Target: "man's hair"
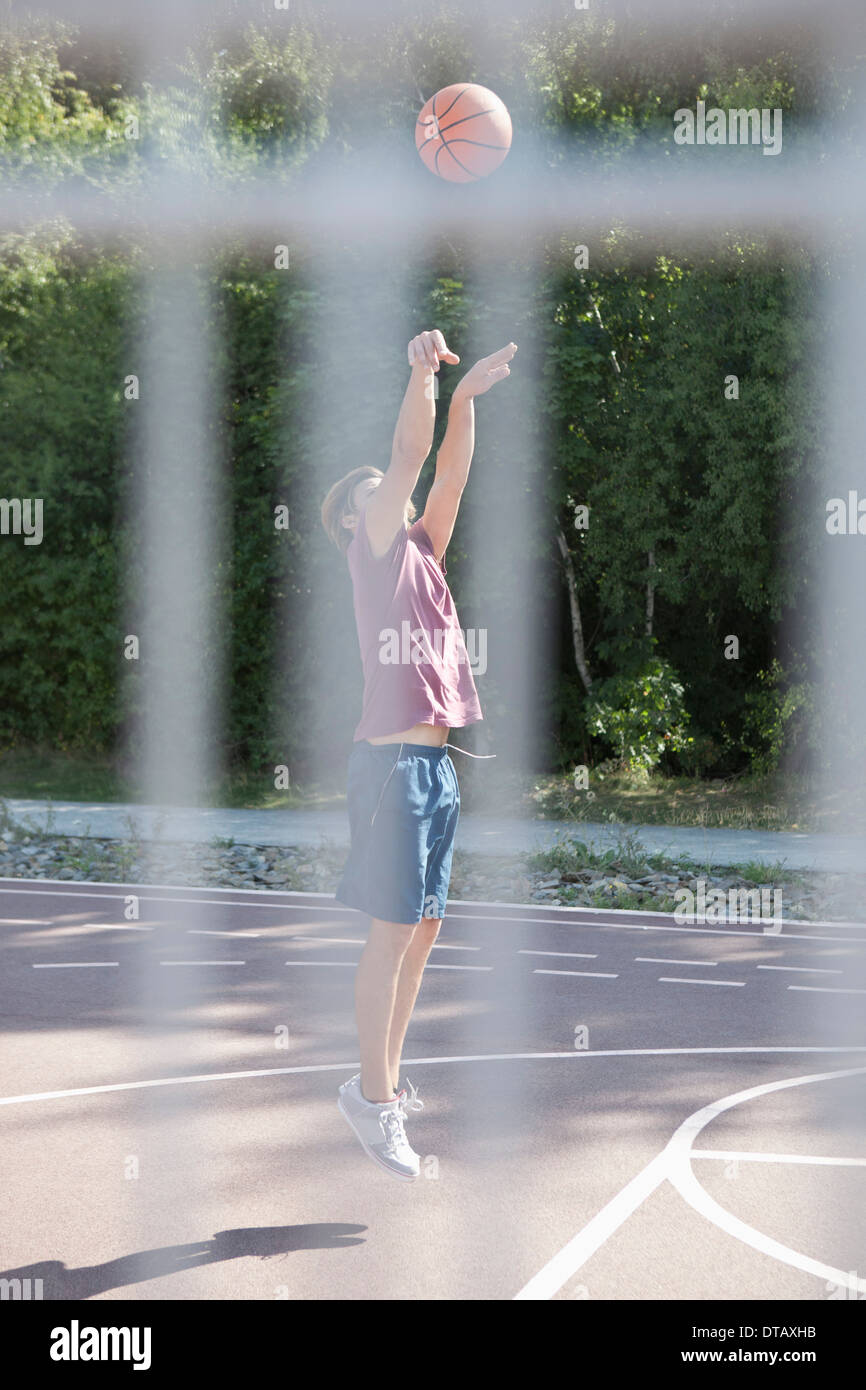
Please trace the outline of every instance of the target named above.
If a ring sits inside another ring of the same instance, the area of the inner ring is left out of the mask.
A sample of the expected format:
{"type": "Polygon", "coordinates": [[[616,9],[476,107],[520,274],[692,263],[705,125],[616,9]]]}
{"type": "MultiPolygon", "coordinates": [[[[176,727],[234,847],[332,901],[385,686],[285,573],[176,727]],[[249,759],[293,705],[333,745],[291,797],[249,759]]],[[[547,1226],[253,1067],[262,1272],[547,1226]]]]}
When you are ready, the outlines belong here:
{"type": "MultiPolygon", "coordinates": [[[[384,474],[382,470],[372,465],[364,465],[354,469],[333,485],[324,499],[321,510],[321,518],[323,526],[328,536],[341,551],[345,552],[351,542],[353,533],[351,529],[343,525],[343,517],[353,514],[352,495],[357,484],[369,478],[383,478],[384,474]]],[[[411,500],[407,504],[406,513],[409,520],[415,517],[416,510],[411,500]]]]}

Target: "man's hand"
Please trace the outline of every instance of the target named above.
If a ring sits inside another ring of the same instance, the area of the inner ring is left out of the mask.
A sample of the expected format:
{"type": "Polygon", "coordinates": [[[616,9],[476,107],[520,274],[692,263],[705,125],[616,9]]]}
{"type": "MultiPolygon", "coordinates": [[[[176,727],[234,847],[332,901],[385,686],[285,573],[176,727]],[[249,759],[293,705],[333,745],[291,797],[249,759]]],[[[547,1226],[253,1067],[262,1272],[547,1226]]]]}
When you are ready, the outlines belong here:
{"type": "Polygon", "coordinates": [[[420,333],[408,345],[408,356],[411,372],[394,433],[390,465],[385,475],[370,497],[365,509],[365,525],[373,554],[380,557],[386,553],[400,527],[405,525],[406,505],[417,483],[421,469],[429,454],[433,441],[436,416],[434,379],[441,362],[457,363],[460,359],[447,345],[439,329],[420,333]]]}
{"type": "Polygon", "coordinates": [[[461,359],[448,348],[443,335],[440,330],[424,331],[410,342],[408,348],[409,366],[431,369],[435,372],[439,370],[440,360],[456,365],[461,359]]]}
{"type": "Polygon", "coordinates": [[[449,409],[448,426],[438,454],[434,481],[429,492],[422,521],[433,548],[436,559],[441,562],[451,538],[474,452],[475,430],[474,398],[485,393],[496,383],[510,374],[509,364],[517,350],[516,344],[510,343],[505,348],[477,362],[457,385],[449,409]]]}
{"type": "Polygon", "coordinates": [[[472,398],[484,394],[497,382],[504,379],[510,375],[509,363],[513,358],[517,350],[517,344],[509,343],[506,347],[493,354],[478,361],[468,372],[455,389],[454,398],[472,398]]]}

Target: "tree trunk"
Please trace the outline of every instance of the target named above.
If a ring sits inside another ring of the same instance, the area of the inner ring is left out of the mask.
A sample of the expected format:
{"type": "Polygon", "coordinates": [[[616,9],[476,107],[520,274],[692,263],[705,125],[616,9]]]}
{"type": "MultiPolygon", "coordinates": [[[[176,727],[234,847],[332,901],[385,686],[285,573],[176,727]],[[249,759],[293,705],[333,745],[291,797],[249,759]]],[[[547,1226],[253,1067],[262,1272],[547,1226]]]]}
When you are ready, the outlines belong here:
{"type": "Polygon", "coordinates": [[[646,635],[652,636],[653,629],[655,588],[654,579],[655,556],[653,548],[648,551],[648,575],[646,593],[646,635]]]}
{"type": "Polygon", "coordinates": [[[557,541],[564,565],[569,597],[574,655],[577,668],[585,689],[589,694],[592,682],[587,666],[585,653],[582,623],[577,593],[577,588],[573,562],[564,533],[560,528],[557,533],[557,541]]]}
{"type": "MultiPolygon", "coordinates": [[[[608,332],[601,318],[600,312],[593,296],[590,293],[589,300],[597,322],[602,331],[607,334],[608,332]]],[[[621,368],[616,356],[616,351],[612,348],[609,354],[612,365],[617,375],[621,375],[621,368]]]]}

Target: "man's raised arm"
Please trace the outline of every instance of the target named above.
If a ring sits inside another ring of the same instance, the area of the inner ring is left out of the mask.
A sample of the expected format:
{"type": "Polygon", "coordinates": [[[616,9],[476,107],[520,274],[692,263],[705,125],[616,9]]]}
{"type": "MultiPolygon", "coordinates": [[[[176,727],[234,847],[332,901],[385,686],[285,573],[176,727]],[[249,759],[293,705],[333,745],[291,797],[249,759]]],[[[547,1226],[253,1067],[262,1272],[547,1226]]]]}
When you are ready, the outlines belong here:
{"type": "Polygon", "coordinates": [[[490,387],[510,374],[509,364],[517,350],[516,344],[510,343],[506,347],[475,364],[457,386],[451,402],[447,429],[437,456],[435,479],[428,495],[423,518],[424,527],[432,543],[436,559],[441,561],[452,535],[463,491],[467,482],[474,449],[474,398],[486,392],[490,387]]]}
{"type": "Polygon", "coordinates": [[[408,352],[411,374],[399,415],[393,441],[390,466],[371,497],[366,510],[367,532],[374,555],[385,555],[404,520],[405,509],[432,446],[435,422],[434,377],[441,362],[458,363],[460,358],[449,349],[441,332],[434,330],[421,333],[409,343],[408,352]]]}

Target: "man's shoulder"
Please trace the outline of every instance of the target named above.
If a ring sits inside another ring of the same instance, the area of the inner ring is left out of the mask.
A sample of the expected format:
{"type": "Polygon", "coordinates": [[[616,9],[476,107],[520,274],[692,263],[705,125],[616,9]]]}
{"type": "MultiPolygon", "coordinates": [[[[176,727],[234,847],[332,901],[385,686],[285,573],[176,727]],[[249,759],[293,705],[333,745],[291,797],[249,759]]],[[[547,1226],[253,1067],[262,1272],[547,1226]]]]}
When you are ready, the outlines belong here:
{"type": "Polygon", "coordinates": [[[433,545],[424,525],[422,517],[415,521],[407,530],[407,536],[416,546],[433,554],[433,545]]]}
{"type": "Polygon", "coordinates": [[[379,566],[395,557],[405,545],[410,534],[410,529],[403,525],[396,531],[386,550],[377,555],[374,550],[366,523],[366,507],[360,514],[351,540],[346,552],[347,558],[373,566],[379,566]]]}

